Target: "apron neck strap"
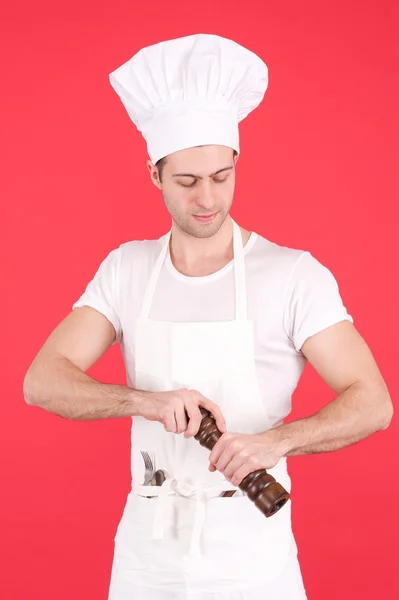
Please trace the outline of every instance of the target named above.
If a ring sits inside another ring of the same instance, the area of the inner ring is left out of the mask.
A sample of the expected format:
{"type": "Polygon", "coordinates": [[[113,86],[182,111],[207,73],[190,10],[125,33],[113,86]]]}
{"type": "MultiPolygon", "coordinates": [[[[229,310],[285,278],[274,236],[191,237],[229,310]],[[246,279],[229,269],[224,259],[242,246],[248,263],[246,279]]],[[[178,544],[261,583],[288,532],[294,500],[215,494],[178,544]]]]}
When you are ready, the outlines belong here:
{"type": "Polygon", "coordinates": [[[234,235],[233,239],[234,255],[235,292],[236,300],[236,320],[247,320],[247,302],[246,279],[245,269],[244,254],[241,231],[238,225],[233,220],[233,229],[234,235]]]}
{"type": "MultiPolygon", "coordinates": [[[[247,320],[247,304],[246,283],[244,253],[241,232],[239,227],[232,219],[233,227],[234,268],[235,279],[236,303],[236,320],[247,320]]],[[[148,319],[155,290],[164,261],[169,250],[169,246],[171,237],[171,229],[166,235],[159,255],[154,266],[147,284],[142,306],[141,313],[142,318],[148,319]]]]}

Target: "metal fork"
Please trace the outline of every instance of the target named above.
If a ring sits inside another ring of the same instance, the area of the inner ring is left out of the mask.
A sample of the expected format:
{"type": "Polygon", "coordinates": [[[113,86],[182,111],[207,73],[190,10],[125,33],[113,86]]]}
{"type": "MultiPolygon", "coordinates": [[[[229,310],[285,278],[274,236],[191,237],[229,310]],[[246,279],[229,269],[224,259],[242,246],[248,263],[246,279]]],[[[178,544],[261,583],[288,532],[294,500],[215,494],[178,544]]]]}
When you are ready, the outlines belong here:
{"type": "Polygon", "coordinates": [[[152,459],[147,451],[140,451],[143,458],[145,467],[144,486],[149,485],[155,471],[155,466],[152,459]]]}

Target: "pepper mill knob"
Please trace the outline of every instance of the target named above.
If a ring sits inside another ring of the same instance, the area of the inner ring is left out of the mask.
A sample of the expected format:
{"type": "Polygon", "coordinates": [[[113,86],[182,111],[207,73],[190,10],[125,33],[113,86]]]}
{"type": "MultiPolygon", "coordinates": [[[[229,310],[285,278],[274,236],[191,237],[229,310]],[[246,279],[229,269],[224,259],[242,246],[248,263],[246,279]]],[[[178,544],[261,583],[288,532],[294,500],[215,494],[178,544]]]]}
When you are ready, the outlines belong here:
{"type": "MultiPolygon", "coordinates": [[[[245,492],[250,499],[266,517],[270,517],[281,509],[291,496],[265,469],[261,469],[247,475],[238,486],[241,490],[245,492]]],[[[223,434],[218,429],[214,418],[212,414],[201,406],[202,421],[199,429],[197,433],[194,437],[203,447],[212,450],[216,443],[223,434]]]]}

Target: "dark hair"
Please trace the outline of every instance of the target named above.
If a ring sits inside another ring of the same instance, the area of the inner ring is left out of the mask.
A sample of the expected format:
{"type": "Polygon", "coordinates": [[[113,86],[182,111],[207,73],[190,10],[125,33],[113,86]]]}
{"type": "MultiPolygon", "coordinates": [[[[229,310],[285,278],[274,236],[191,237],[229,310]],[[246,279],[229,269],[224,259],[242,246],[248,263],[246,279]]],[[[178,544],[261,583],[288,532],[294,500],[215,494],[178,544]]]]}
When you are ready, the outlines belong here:
{"type": "Polygon", "coordinates": [[[156,166],[158,170],[159,178],[160,183],[162,183],[162,175],[163,169],[165,165],[167,158],[168,157],[164,157],[157,161],[155,166],[156,166]]]}
{"type": "MultiPolygon", "coordinates": [[[[155,165],[158,169],[159,179],[162,184],[162,175],[163,169],[165,165],[167,160],[167,156],[166,156],[157,161],[155,165]]],[[[233,155],[234,157],[238,154],[236,150],[233,151],[233,155]]]]}

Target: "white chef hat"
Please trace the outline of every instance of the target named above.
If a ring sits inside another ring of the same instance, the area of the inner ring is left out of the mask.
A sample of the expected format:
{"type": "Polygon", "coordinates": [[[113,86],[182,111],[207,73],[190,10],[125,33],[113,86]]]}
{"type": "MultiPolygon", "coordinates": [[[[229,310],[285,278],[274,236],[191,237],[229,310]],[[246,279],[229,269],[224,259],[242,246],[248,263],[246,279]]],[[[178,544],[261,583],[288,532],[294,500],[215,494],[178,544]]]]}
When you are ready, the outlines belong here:
{"type": "Polygon", "coordinates": [[[268,70],[266,65],[257,55],[233,41],[216,35],[199,34],[162,42],[142,49],[128,61],[110,74],[110,83],[119,96],[131,119],[146,140],[148,153],[154,164],[160,159],[176,151],[196,146],[213,144],[231,147],[239,153],[239,140],[238,123],[260,104],[268,86],[268,70]]]}

